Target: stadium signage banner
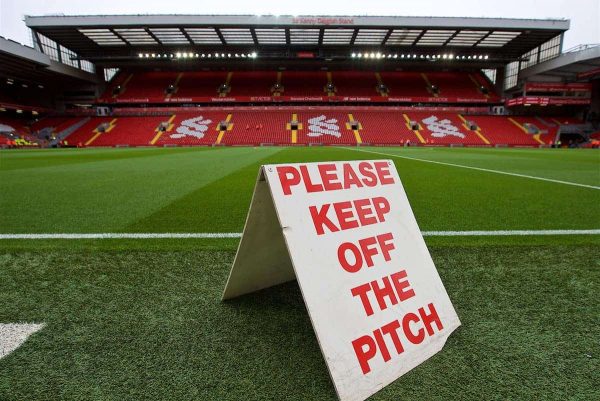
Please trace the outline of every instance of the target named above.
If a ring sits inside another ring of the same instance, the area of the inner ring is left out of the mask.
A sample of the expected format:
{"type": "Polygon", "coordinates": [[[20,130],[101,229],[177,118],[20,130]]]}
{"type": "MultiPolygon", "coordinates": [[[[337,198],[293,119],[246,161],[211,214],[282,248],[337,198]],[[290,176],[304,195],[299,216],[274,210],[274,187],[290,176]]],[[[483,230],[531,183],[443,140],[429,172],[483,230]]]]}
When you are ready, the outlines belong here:
{"type": "Polygon", "coordinates": [[[524,91],[547,92],[591,92],[593,86],[589,83],[569,83],[565,84],[561,83],[541,82],[530,82],[525,84],[524,91]]]}
{"type": "Polygon", "coordinates": [[[526,97],[521,97],[509,99],[504,104],[509,107],[513,106],[526,105],[537,105],[541,106],[556,105],[583,105],[591,103],[591,98],[586,98],[548,97],[544,97],[524,96],[526,97]]]}
{"type": "Polygon", "coordinates": [[[461,323],[446,292],[422,237],[394,164],[389,160],[360,161],[265,165],[260,171],[243,235],[223,296],[228,299],[291,280],[297,279],[319,343],[339,397],[343,401],[359,401],[365,399],[441,350],[448,337],[461,323]]]}
{"type": "Polygon", "coordinates": [[[594,77],[598,75],[600,75],[600,68],[597,68],[583,72],[578,73],[577,75],[577,79],[582,79],[594,77]]]}
{"type": "Polygon", "coordinates": [[[457,103],[475,103],[479,104],[498,103],[498,99],[481,97],[466,98],[456,97],[402,97],[392,96],[388,97],[380,96],[243,96],[211,97],[205,96],[183,97],[164,97],[143,98],[130,98],[104,99],[98,103],[155,103],[159,104],[164,103],[236,103],[265,102],[269,103],[292,102],[338,103],[353,103],[360,102],[383,103],[446,103],[450,104],[457,103]]]}

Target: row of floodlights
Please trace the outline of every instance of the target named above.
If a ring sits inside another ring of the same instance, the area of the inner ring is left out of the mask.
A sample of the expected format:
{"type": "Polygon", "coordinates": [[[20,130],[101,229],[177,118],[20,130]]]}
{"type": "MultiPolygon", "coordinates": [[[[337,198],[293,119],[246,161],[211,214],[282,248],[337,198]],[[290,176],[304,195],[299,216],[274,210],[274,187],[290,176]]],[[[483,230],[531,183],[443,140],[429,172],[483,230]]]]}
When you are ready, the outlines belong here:
{"type": "MultiPolygon", "coordinates": [[[[15,83],[13,79],[11,78],[7,78],[6,83],[8,85],[15,85],[15,83]]],[[[29,85],[25,83],[21,83],[21,86],[24,88],[28,88],[29,86],[29,85]]],[[[44,89],[44,86],[40,84],[39,84],[36,86],[40,89],[44,89]]]]}
{"type": "Polygon", "coordinates": [[[371,52],[365,53],[351,53],[351,58],[378,59],[427,59],[432,60],[436,59],[451,60],[488,60],[489,56],[487,55],[464,55],[444,54],[386,54],[371,52]]]}
{"type": "MultiPolygon", "coordinates": [[[[24,112],[25,111],[21,109],[17,109],[15,110],[17,114],[23,114],[24,112]]],[[[31,113],[31,114],[35,116],[39,115],[39,114],[36,110],[32,110],[31,113]]],[[[0,112],[5,112],[8,110],[4,107],[0,107],[0,112]]]]}
{"type": "Polygon", "coordinates": [[[167,59],[183,59],[206,58],[257,58],[257,52],[247,53],[217,53],[219,52],[212,53],[205,53],[183,52],[177,52],[175,53],[138,53],[138,58],[167,59]]]}

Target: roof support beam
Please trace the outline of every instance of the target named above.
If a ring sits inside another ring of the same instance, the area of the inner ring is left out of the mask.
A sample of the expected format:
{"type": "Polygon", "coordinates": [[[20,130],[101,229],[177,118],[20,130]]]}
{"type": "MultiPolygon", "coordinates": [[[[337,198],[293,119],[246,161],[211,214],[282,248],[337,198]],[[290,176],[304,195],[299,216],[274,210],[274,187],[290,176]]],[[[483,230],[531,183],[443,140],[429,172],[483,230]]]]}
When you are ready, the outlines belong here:
{"type": "Polygon", "coordinates": [[[34,42],[34,48],[35,48],[41,52],[44,53],[39,35],[39,34],[36,30],[32,30],[34,42]]]}
{"type": "Polygon", "coordinates": [[[216,27],[214,28],[220,40],[222,45],[226,45],[227,44],[223,35],[219,28],[216,27]]]}
{"type": "Polygon", "coordinates": [[[250,32],[252,37],[254,46],[258,46],[258,41],[256,33],[255,28],[251,27],[253,28],[250,28],[250,32]]]}
{"type": "Polygon", "coordinates": [[[413,42],[411,46],[416,46],[416,45],[418,42],[423,36],[427,30],[428,29],[423,29],[416,38],[413,42]]]}
{"type": "Polygon", "coordinates": [[[185,38],[189,41],[190,44],[194,45],[195,43],[184,28],[180,28],[181,33],[183,34],[185,38]]]}
{"type": "Polygon", "coordinates": [[[354,45],[356,38],[358,34],[359,29],[357,28],[355,28],[353,34],[351,38],[350,45],[354,45]]]}
{"type": "Polygon", "coordinates": [[[493,31],[490,30],[482,37],[477,41],[470,47],[475,47],[492,34],[493,31]]]}
{"type": "Polygon", "coordinates": [[[321,46],[323,45],[324,31],[325,30],[324,28],[320,28],[319,30],[318,45],[321,46]]]}
{"type": "Polygon", "coordinates": [[[109,31],[119,38],[121,40],[127,45],[125,46],[131,46],[131,44],[122,36],[113,29],[115,28],[109,28],[109,31]]]}
{"type": "Polygon", "coordinates": [[[285,28],[285,41],[287,46],[290,46],[291,44],[290,34],[290,30],[289,28],[285,28]]]}
{"type": "Polygon", "coordinates": [[[381,43],[381,45],[385,45],[385,44],[391,35],[393,31],[393,29],[392,28],[388,29],[388,30],[381,43]]]}
{"type": "Polygon", "coordinates": [[[458,35],[461,30],[456,30],[443,44],[444,47],[453,39],[458,35]]]}
{"type": "Polygon", "coordinates": [[[144,31],[150,36],[158,43],[162,45],[164,44],[149,30],[150,29],[146,27],[145,29],[144,27],[144,31]]]}

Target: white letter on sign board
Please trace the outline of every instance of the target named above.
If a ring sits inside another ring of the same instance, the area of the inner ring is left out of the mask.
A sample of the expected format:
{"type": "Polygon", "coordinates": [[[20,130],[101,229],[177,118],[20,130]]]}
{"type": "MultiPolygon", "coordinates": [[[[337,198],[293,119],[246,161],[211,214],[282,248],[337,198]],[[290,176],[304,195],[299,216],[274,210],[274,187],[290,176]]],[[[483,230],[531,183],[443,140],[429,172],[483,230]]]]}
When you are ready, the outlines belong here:
{"type": "Polygon", "coordinates": [[[415,219],[394,164],[388,160],[266,165],[261,168],[241,241],[223,296],[228,299],[288,281],[297,279],[319,343],[339,397],[343,401],[362,401],[441,350],[448,337],[461,324],[437,272],[415,219]]]}

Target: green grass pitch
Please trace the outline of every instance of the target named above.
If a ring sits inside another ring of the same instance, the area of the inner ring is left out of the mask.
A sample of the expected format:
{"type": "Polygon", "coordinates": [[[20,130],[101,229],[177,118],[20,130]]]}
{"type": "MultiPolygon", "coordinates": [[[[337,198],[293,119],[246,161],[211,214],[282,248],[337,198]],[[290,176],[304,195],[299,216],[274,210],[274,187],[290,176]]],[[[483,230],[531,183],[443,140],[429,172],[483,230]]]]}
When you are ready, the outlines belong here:
{"type": "MultiPolygon", "coordinates": [[[[224,303],[219,300],[236,250],[238,239],[40,240],[0,239],[0,323],[43,322],[47,325],[13,353],[0,360],[0,400],[335,400],[335,394],[296,283],[289,283],[224,303]]],[[[390,158],[394,161],[422,231],[600,229],[600,189],[600,167],[600,152],[592,150],[420,148],[241,148],[108,149],[0,151],[0,234],[33,233],[87,233],[242,232],[259,166],[273,163],[390,158]],[[419,161],[415,158],[575,183],[581,186],[419,161]]],[[[373,396],[373,400],[408,399],[439,400],[599,400],[600,390],[600,235],[540,236],[426,237],[426,242],[463,325],[450,338],[443,351],[373,396]]]]}

